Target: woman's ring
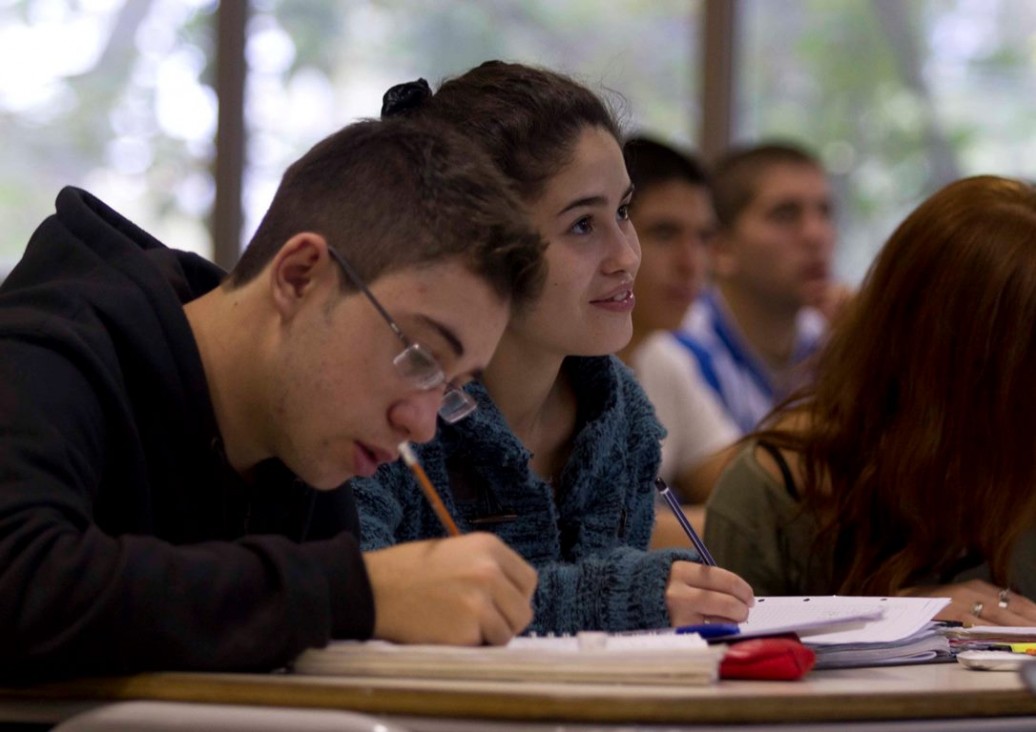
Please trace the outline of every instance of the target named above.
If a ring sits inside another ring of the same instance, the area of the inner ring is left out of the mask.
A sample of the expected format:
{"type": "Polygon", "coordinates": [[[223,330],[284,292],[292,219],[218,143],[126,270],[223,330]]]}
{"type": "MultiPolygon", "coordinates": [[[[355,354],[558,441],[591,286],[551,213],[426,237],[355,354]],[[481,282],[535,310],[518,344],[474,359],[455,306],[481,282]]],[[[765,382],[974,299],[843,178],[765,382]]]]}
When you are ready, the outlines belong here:
{"type": "Polygon", "coordinates": [[[1009,598],[1009,588],[1005,588],[1000,590],[998,594],[998,607],[1005,610],[1008,606],[1009,598]]]}
{"type": "Polygon", "coordinates": [[[973,605],[971,610],[971,614],[977,618],[981,618],[981,614],[984,608],[984,604],[980,601],[976,601],[973,605]]]}

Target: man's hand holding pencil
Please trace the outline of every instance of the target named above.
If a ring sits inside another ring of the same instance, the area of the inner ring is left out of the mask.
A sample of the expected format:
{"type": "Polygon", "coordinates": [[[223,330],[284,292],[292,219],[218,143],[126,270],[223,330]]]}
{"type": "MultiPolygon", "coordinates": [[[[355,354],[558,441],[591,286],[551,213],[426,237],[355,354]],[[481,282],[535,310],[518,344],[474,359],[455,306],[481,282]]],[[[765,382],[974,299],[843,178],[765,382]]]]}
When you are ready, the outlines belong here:
{"type": "Polygon", "coordinates": [[[375,600],[375,638],[403,643],[432,643],[461,645],[504,644],[527,627],[533,618],[532,597],[537,585],[537,571],[497,537],[487,533],[474,533],[463,536],[435,488],[418,461],[410,443],[404,442],[399,445],[401,455],[450,538],[407,543],[364,554],[375,600]]]}
{"type": "Polygon", "coordinates": [[[412,542],[366,553],[364,557],[374,594],[375,610],[374,637],[395,642],[470,645],[506,643],[530,623],[533,615],[531,601],[537,582],[537,572],[497,537],[486,533],[472,533],[460,537],[412,542]]]}

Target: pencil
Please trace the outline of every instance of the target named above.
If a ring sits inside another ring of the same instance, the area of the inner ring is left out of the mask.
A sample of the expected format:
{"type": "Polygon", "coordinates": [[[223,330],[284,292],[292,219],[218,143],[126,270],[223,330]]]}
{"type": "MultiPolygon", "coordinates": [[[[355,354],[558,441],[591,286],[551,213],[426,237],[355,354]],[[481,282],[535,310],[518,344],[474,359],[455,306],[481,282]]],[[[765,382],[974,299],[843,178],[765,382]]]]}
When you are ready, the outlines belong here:
{"type": "Polygon", "coordinates": [[[399,450],[403,460],[413,473],[426,498],[432,507],[443,526],[451,536],[460,536],[460,531],[426,473],[418,462],[411,446],[406,440],[399,444],[399,450]]]}
{"type": "Polygon", "coordinates": [[[691,524],[684,513],[678,501],[662,478],[658,477],[655,481],[655,486],[664,500],[675,516],[678,522],[698,552],[701,563],[711,566],[716,566],[716,562],[691,524]]]}

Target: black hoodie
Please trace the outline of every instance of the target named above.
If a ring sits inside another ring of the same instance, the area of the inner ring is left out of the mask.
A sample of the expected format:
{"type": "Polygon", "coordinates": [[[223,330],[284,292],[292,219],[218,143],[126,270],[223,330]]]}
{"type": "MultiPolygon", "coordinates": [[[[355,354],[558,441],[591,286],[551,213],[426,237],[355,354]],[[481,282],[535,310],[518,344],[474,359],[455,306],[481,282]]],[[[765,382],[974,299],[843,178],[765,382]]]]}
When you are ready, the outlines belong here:
{"type": "Polygon", "coordinates": [[[39,225],[21,261],[0,289],[0,678],[10,681],[154,669],[265,670],[282,666],[307,647],[323,645],[331,638],[367,638],[373,630],[373,599],[356,538],[358,525],[350,489],[317,493],[273,459],[259,466],[254,480],[245,483],[225,461],[199,352],[181,305],[218,286],[223,271],[195,255],[171,250],[84,191],[66,187],[57,197],[56,213],[39,225]]]}

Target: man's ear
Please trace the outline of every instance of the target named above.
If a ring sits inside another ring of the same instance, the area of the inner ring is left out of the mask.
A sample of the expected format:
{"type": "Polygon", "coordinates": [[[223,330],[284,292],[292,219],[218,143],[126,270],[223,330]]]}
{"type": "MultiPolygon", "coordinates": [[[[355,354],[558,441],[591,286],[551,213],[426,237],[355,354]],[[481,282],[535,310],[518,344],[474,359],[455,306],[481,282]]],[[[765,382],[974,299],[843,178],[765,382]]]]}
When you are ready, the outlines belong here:
{"type": "Polygon", "coordinates": [[[325,238],[313,232],[302,232],[291,237],[276,254],[270,264],[269,275],[270,292],[276,309],[286,318],[292,317],[302,304],[306,302],[329,283],[336,283],[337,272],[327,252],[328,245],[325,238]]]}

